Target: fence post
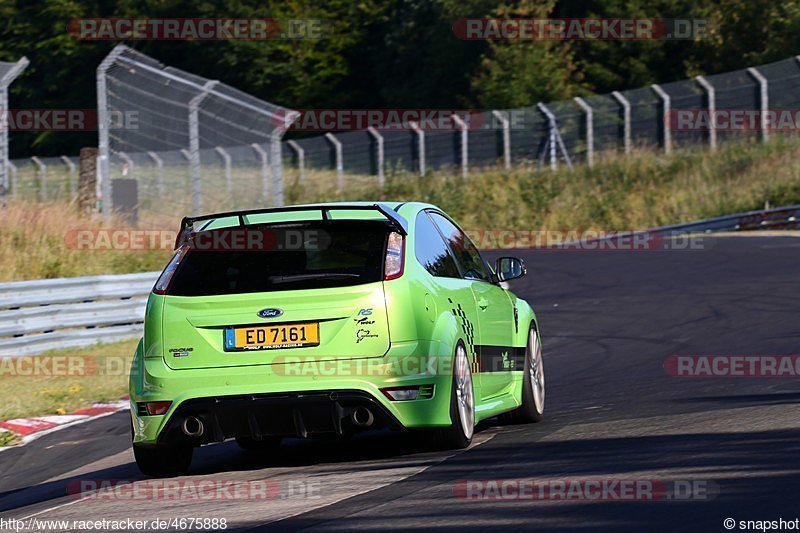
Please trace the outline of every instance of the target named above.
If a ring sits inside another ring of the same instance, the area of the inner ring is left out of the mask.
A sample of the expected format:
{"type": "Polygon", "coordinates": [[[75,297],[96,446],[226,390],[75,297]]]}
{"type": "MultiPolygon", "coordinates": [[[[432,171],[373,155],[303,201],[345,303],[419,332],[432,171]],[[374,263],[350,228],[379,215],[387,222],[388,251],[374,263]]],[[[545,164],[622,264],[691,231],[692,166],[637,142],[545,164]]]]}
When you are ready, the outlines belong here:
{"type": "Polygon", "coordinates": [[[190,163],[190,177],[192,192],[192,206],[194,215],[199,215],[201,211],[202,197],[202,192],[200,152],[199,121],[199,107],[208,94],[219,82],[215,80],[210,80],[204,84],[200,93],[192,98],[189,102],[189,141],[190,163]]]}
{"type": "Polygon", "coordinates": [[[536,105],[544,115],[548,122],[548,138],[547,147],[549,147],[550,168],[552,172],[557,170],[557,156],[555,134],[556,133],[555,120],[554,116],[544,104],[540,102],[536,105]]]}
{"type": "Polygon", "coordinates": [[[232,193],[232,177],[231,156],[220,146],[215,147],[215,151],[221,158],[223,160],[226,185],[226,189],[229,194],[232,193]]]}
{"type": "Polygon", "coordinates": [[[768,85],[768,80],[755,68],[751,67],[746,70],[759,84],[760,91],[759,94],[759,101],[761,110],[760,115],[760,124],[763,142],[767,142],[769,139],[769,129],[768,116],[769,108],[768,85]]]}
{"type": "Polygon", "coordinates": [[[337,191],[341,193],[343,185],[343,172],[342,149],[342,143],[331,133],[326,133],[325,138],[334,146],[335,154],[335,160],[337,175],[337,191]]]}
{"type": "Polygon", "coordinates": [[[504,114],[497,110],[493,110],[492,113],[495,118],[501,122],[502,126],[503,152],[504,168],[509,171],[511,167],[510,138],[510,121],[504,114]]]}
{"type": "Polygon", "coordinates": [[[570,157],[558,128],[556,117],[549,109],[546,105],[540,102],[536,106],[544,115],[548,122],[548,140],[540,157],[540,165],[543,160],[545,155],[549,150],[550,160],[550,167],[553,172],[557,169],[558,153],[560,149],[568,168],[572,169],[573,167],[570,157]]]}
{"type": "Polygon", "coordinates": [[[98,149],[93,147],[85,147],[80,149],[79,156],[79,175],[78,198],[78,207],[80,212],[86,214],[93,213],[97,208],[97,177],[98,149]]]}
{"type": "Polygon", "coordinates": [[[40,160],[37,156],[33,156],[31,159],[38,168],[38,174],[40,186],[40,200],[44,202],[47,198],[47,186],[46,179],[47,165],[40,160]]]}
{"type": "Polygon", "coordinates": [[[17,167],[12,161],[8,160],[7,163],[7,167],[10,172],[7,176],[7,179],[9,183],[9,191],[13,199],[17,197],[17,167]]]}
{"type": "Polygon", "coordinates": [[[268,154],[258,143],[252,143],[251,146],[259,157],[261,164],[262,188],[262,199],[265,203],[269,197],[270,179],[270,172],[268,154]]]}
{"type": "Polygon", "coordinates": [[[297,155],[298,163],[299,179],[299,183],[303,184],[305,181],[305,167],[304,150],[296,141],[290,140],[286,143],[294,150],[297,155]]]}
{"type": "Polygon", "coordinates": [[[124,161],[127,166],[126,172],[123,172],[123,175],[133,177],[134,163],[132,159],[124,152],[118,152],[118,156],[124,161]]]}
{"type": "Polygon", "coordinates": [[[417,136],[418,140],[418,145],[419,167],[420,176],[424,176],[426,171],[425,137],[425,133],[423,129],[419,127],[418,123],[413,121],[409,121],[408,125],[409,124],[417,136]]]}
{"type": "Polygon", "coordinates": [[[695,79],[701,87],[705,88],[707,95],[709,119],[709,143],[711,150],[715,150],[717,146],[716,117],[716,111],[715,90],[713,86],[704,76],[696,76],[695,79]]]}
{"type": "Polygon", "coordinates": [[[594,142],[593,119],[593,109],[582,97],[575,97],[574,100],[579,107],[584,111],[585,115],[586,145],[587,163],[590,168],[593,166],[594,160],[594,142]]]}
{"type": "Polygon", "coordinates": [[[382,189],[385,183],[384,166],[384,141],[383,136],[379,133],[377,129],[373,127],[369,127],[367,130],[376,141],[377,147],[377,174],[379,187],[382,189]]]}
{"type": "Polygon", "coordinates": [[[456,114],[452,114],[453,121],[460,130],[460,139],[462,176],[462,179],[466,180],[468,176],[468,128],[464,120],[456,114]]]}
{"type": "Polygon", "coordinates": [[[147,153],[150,158],[155,162],[156,166],[156,173],[157,193],[160,198],[164,198],[165,194],[163,180],[163,161],[161,157],[157,155],[154,151],[148,151],[147,153]]]}
{"type": "Polygon", "coordinates": [[[108,70],[111,66],[126,49],[125,45],[117,45],[107,57],[98,66],[96,75],[97,91],[98,145],[98,159],[97,168],[98,172],[97,185],[101,198],[102,213],[106,218],[110,217],[113,208],[111,196],[109,157],[110,144],[109,139],[109,125],[106,76],[108,70]]]}
{"type": "Polygon", "coordinates": [[[622,107],[623,113],[623,133],[624,153],[629,154],[631,150],[631,109],[629,101],[618,91],[613,91],[612,95],[622,107]]]}
{"type": "Polygon", "coordinates": [[[652,84],[651,87],[654,92],[660,97],[662,103],[663,135],[663,142],[664,152],[667,154],[671,153],[671,100],[669,95],[657,84],[652,84]]]}
{"type": "Polygon", "coordinates": [[[76,165],[72,162],[68,156],[62,155],[60,158],[63,163],[68,167],[69,175],[69,186],[70,196],[74,197],[76,193],[77,182],[76,169],[76,165]]]}
{"type": "Polygon", "coordinates": [[[0,80],[0,202],[2,202],[4,197],[9,191],[11,184],[8,172],[11,164],[9,159],[8,146],[9,130],[7,122],[8,116],[8,89],[10,85],[25,69],[29,63],[27,57],[22,57],[10,68],[0,80]]]}
{"type": "Polygon", "coordinates": [[[270,170],[272,177],[272,189],[273,193],[272,206],[280,206],[284,205],[284,197],[282,175],[282,151],[281,138],[284,132],[276,130],[270,136],[270,160],[271,166],[270,170]]]}

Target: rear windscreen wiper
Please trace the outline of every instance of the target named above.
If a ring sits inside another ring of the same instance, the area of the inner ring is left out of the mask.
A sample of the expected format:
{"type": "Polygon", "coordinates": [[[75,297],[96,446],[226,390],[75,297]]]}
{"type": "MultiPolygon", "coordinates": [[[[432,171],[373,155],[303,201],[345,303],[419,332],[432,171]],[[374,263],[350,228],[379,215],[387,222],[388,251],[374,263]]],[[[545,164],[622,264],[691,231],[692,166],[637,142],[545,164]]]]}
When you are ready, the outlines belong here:
{"type": "Polygon", "coordinates": [[[307,274],[303,274],[280,276],[271,276],[268,278],[271,283],[277,284],[298,281],[303,281],[317,279],[330,279],[353,278],[357,278],[362,277],[358,274],[348,273],[311,273],[307,274]]]}

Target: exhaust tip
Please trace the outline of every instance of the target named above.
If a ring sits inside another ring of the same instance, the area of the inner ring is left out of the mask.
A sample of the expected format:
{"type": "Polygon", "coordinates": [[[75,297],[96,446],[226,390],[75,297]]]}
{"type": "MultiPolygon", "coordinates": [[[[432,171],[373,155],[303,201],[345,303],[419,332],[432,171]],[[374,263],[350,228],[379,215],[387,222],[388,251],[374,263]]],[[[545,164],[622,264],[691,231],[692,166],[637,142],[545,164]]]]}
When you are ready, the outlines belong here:
{"type": "Polygon", "coordinates": [[[370,427],[374,422],[374,417],[372,412],[368,408],[361,406],[354,408],[351,414],[351,419],[354,424],[359,427],[370,427]]]}
{"type": "Polygon", "coordinates": [[[204,425],[202,421],[198,418],[193,416],[188,416],[183,422],[181,428],[184,434],[189,437],[199,437],[203,435],[204,431],[204,425]]]}

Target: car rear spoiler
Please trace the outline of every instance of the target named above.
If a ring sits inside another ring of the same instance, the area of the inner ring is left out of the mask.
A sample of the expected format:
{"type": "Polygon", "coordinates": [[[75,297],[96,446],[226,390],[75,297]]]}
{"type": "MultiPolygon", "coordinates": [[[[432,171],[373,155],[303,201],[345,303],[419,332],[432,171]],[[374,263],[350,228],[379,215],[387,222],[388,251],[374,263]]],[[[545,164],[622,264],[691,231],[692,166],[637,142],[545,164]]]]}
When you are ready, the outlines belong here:
{"type": "Polygon", "coordinates": [[[368,210],[377,211],[386,217],[388,223],[396,232],[404,236],[408,234],[408,228],[406,220],[384,204],[376,203],[373,204],[306,205],[278,207],[216,213],[192,217],[184,217],[181,222],[181,226],[175,244],[175,250],[192,234],[196,232],[195,224],[199,222],[208,221],[224,218],[238,217],[238,227],[248,226],[244,218],[253,215],[272,213],[280,213],[310,211],[320,211],[323,221],[330,220],[329,211],[334,210],[368,210]]]}

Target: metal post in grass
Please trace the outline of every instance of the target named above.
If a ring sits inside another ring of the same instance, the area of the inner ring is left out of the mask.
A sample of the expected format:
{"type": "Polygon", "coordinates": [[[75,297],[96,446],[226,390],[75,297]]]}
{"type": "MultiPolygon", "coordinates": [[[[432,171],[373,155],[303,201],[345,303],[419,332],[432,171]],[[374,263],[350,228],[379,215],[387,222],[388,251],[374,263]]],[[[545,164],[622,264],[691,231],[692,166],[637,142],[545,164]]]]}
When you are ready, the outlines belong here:
{"type": "Polygon", "coordinates": [[[546,106],[546,105],[541,102],[537,104],[537,108],[543,113],[548,124],[548,135],[547,148],[549,149],[550,171],[556,171],[558,163],[556,143],[556,132],[557,130],[554,116],[546,106]]]}
{"type": "Polygon", "coordinates": [[[40,196],[40,200],[44,202],[47,198],[47,185],[46,181],[47,165],[40,160],[37,156],[33,156],[31,159],[33,163],[37,166],[37,174],[38,176],[40,189],[39,190],[40,196]]]}
{"type": "Polygon", "coordinates": [[[418,123],[413,121],[409,121],[409,125],[417,136],[418,144],[418,148],[419,170],[420,176],[424,176],[426,171],[425,137],[425,133],[418,123]]]}
{"type": "MultiPolygon", "coordinates": [[[[544,103],[537,103],[537,108],[542,112],[546,119],[548,124],[548,140],[544,148],[550,154],[550,167],[552,171],[557,170],[558,152],[560,151],[563,158],[569,169],[573,168],[572,162],[559,130],[556,118],[550,109],[544,103]]],[[[540,157],[540,164],[545,155],[545,151],[543,151],[540,157]]]]}
{"type": "Polygon", "coordinates": [[[98,161],[98,149],[94,147],[82,147],[79,152],[79,180],[77,202],[79,212],[87,215],[95,212],[98,206],[98,188],[97,183],[98,173],[97,169],[98,161]]]}
{"type": "Polygon", "coordinates": [[[460,143],[461,167],[462,179],[466,180],[468,176],[468,127],[464,120],[456,114],[452,114],[453,121],[460,131],[460,143]]]}
{"type": "Polygon", "coordinates": [[[510,135],[510,122],[507,116],[503,113],[497,110],[493,110],[492,113],[495,118],[501,123],[502,127],[503,153],[504,168],[509,171],[511,167],[510,135]]]}
{"type": "Polygon", "coordinates": [[[216,80],[210,80],[204,84],[200,93],[192,98],[189,102],[189,115],[188,119],[189,131],[190,173],[190,178],[192,194],[192,204],[194,214],[199,215],[201,211],[202,191],[201,172],[200,149],[199,118],[199,109],[202,102],[207,97],[209,93],[219,82],[216,80]]]}
{"type": "Polygon", "coordinates": [[[226,189],[229,194],[232,193],[233,188],[232,183],[232,172],[231,157],[224,148],[217,146],[214,151],[219,155],[223,162],[224,168],[224,172],[226,185],[226,189]]]}
{"type": "Polygon", "coordinates": [[[156,152],[152,151],[148,151],[147,153],[151,160],[153,160],[156,166],[156,175],[157,193],[159,198],[164,198],[165,190],[164,192],[163,173],[163,160],[156,152]]]}
{"type": "Polygon", "coordinates": [[[16,198],[17,194],[17,167],[12,161],[8,160],[7,165],[8,170],[7,179],[9,184],[9,188],[8,190],[12,198],[16,198]]]}
{"type": "Polygon", "coordinates": [[[593,109],[582,97],[575,97],[574,100],[579,107],[584,111],[585,119],[585,134],[587,165],[591,168],[593,166],[594,160],[594,132],[593,109]]]}
{"type": "Polygon", "coordinates": [[[695,79],[700,86],[706,91],[708,106],[707,106],[709,117],[709,129],[708,131],[709,145],[712,151],[717,148],[716,114],[716,107],[715,90],[712,84],[703,76],[696,76],[695,79]]]}
{"type": "Polygon", "coordinates": [[[662,107],[663,133],[663,144],[664,152],[667,154],[671,153],[672,144],[671,141],[671,100],[669,95],[657,84],[652,84],[651,87],[654,92],[658,95],[661,100],[662,107]]]}
{"type": "Polygon", "coordinates": [[[342,143],[331,133],[326,133],[325,138],[334,146],[335,160],[335,164],[337,175],[337,191],[341,193],[343,188],[343,172],[342,149],[342,143]]]}
{"type": "Polygon", "coordinates": [[[377,166],[377,174],[379,187],[382,189],[385,183],[384,166],[384,138],[375,127],[369,127],[367,130],[370,135],[375,139],[377,148],[376,152],[377,166]]]}
{"type": "Polygon", "coordinates": [[[0,202],[7,193],[11,187],[9,175],[10,162],[9,159],[8,137],[9,133],[8,122],[8,88],[12,83],[25,69],[29,64],[27,57],[23,57],[15,63],[3,63],[4,74],[0,79],[0,202]]]}
{"type": "Polygon", "coordinates": [[[122,174],[133,178],[134,170],[134,162],[128,154],[124,152],[118,152],[119,158],[123,160],[127,166],[127,170],[122,174]]]}
{"type": "Polygon", "coordinates": [[[296,141],[290,140],[286,142],[291,149],[296,153],[298,164],[299,179],[299,183],[302,184],[305,182],[305,151],[296,141]]]}
{"type": "Polygon", "coordinates": [[[288,129],[301,117],[301,113],[291,110],[287,110],[284,119],[278,126],[274,128],[270,135],[271,165],[271,169],[273,184],[273,206],[284,206],[283,177],[282,169],[283,163],[282,139],[288,129]]]}
{"type": "Polygon", "coordinates": [[[77,166],[71,160],[68,156],[62,155],[60,158],[63,163],[67,166],[69,174],[69,187],[70,197],[73,198],[76,196],[77,190],[77,166]]]}
{"type": "Polygon", "coordinates": [[[98,67],[96,75],[97,93],[98,154],[97,171],[98,188],[101,198],[102,213],[106,218],[110,217],[113,209],[111,193],[109,152],[110,148],[109,133],[109,124],[107,89],[107,72],[127,48],[123,45],[117,45],[98,67]]]}
{"type": "Polygon", "coordinates": [[[768,116],[769,108],[768,85],[768,79],[760,73],[756,68],[751,67],[746,70],[759,84],[760,122],[762,141],[766,143],[769,139],[769,127],[768,116]]]}
{"type": "Polygon", "coordinates": [[[624,153],[629,154],[631,150],[631,107],[629,102],[626,97],[617,91],[611,93],[613,98],[620,104],[623,114],[623,139],[624,153]]]}
{"type": "Polygon", "coordinates": [[[262,200],[266,203],[270,195],[270,171],[268,154],[258,143],[252,143],[251,146],[259,157],[260,163],[262,182],[262,200]]]}

